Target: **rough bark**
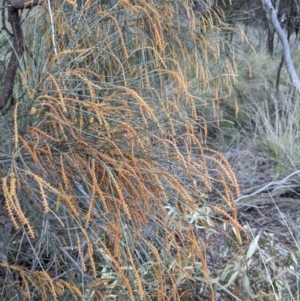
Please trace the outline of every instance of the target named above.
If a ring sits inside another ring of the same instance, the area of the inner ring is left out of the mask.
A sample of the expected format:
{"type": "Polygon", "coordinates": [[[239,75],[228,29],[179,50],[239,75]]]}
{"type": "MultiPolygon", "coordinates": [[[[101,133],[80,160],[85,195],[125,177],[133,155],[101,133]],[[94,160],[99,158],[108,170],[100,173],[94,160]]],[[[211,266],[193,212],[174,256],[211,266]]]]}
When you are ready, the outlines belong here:
{"type": "Polygon", "coordinates": [[[274,48],[274,40],[275,30],[273,25],[271,21],[271,17],[266,7],[264,7],[267,23],[268,34],[267,35],[267,48],[270,55],[273,56],[274,48]]]}
{"type": "Polygon", "coordinates": [[[23,52],[22,46],[23,34],[22,35],[21,20],[17,9],[9,6],[8,11],[8,20],[11,24],[13,30],[14,38],[13,45],[13,49],[8,66],[7,66],[3,81],[3,89],[2,93],[0,97],[0,109],[4,108],[10,97],[13,91],[14,79],[16,72],[19,66],[19,60],[23,52]]]}
{"type": "Polygon", "coordinates": [[[8,102],[11,96],[13,91],[14,81],[15,75],[19,66],[19,63],[23,53],[23,36],[21,23],[21,19],[19,13],[19,9],[29,8],[33,6],[37,5],[41,2],[37,0],[9,0],[6,1],[8,13],[8,21],[10,22],[13,32],[13,48],[11,56],[3,78],[3,88],[2,92],[0,96],[0,111],[4,108],[8,102]]]}

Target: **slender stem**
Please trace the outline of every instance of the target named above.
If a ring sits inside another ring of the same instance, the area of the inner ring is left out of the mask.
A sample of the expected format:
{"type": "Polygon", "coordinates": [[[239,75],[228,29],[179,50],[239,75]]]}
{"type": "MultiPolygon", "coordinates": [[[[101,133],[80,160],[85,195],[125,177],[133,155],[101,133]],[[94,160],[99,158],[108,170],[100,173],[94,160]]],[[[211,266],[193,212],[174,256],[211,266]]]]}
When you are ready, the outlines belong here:
{"type": "Polygon", "coordinates": [[[52,12],[50,0],[47,0],[48,7],[50,16],[50,20],[51,32],[53,47],[55,55],[57,55],[58,52],[57,49],[55,38],[55,33],[54,22],[52,12]]]}
{"type": "Polygon", "coordinates": [[[290,52],[290,49],[288,39],[286,35],[281,27],[279,22],[277,18],[277,14],[270,0],[263,0],[263,2],[270,16],[270,19],[274,28],[280,39],[283,46],[283,53],[285,65],[289,75],[291,81],[297,92],[298,93],[300,94],[300,81],[298,77],[297,73],[294,67],[290,52]]]}

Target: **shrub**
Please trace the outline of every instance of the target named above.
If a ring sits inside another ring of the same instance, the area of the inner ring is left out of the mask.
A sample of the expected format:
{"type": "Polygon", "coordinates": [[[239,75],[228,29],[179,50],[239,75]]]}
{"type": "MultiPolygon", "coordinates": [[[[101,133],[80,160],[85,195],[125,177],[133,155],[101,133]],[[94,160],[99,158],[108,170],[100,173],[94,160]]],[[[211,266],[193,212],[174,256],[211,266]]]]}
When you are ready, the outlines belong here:
{"type": "Polygon", "coordinates": [[[238,222],[234,199],[240,194],[236,179],[224,156],[205,147],[206,131],[205,116],[197,116],[197,105],[201,101],[189,93],[189,78],[193,77],[201,93],[212,92],[214,101],[222,91],[230,93],[232,80],[235,70],[229,53],[224,57],[219,49],[227,45],[218,32],[222,27],[222,12],[206,7],[206,12],[194,12],[187,1],[123,1],[87,1],[79,7],[75,1],[47,1],[24,17],[25,55],[16,78],[22,82],[21,91],[15,91],[19,99],[12,112],[11,147],[2,150],[6,156],[0,171],[6,214],[9,218],[5,222],[1,252],[1,280],[2,294],[8,300],[182,300],[195,297],[213,299],[219,287],[211,278],[227,264],[221,250],[228,243],[235,246],[231,254],[242,253],[241,227],[238,222]],[[219,76],[213,78],[211,70],[219,76]],[[216,198],[209,201],[208,194],[216,198]]]}

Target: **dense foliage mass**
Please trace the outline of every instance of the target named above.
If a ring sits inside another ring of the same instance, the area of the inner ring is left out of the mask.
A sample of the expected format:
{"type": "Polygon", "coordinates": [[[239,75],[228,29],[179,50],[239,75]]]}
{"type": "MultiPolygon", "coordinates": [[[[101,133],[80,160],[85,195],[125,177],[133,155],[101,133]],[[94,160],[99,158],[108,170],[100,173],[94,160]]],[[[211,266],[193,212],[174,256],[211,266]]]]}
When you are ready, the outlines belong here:
{"type": "Polygon", "coordinates": [[[189,92],[189,78],[199,84],[201,93],[210,90],[216,103],[222,90],[229,92],[234,71],[229,56],[222,56],[221,51],[226,45],[217,31],[222,26],[220,14],[205,7],[207,13],[194,12],[188,1],[144,2],[86,1],[81,7],[72,1],[57,1],[48,6],[46,2],[23,16],[25,56],[18,77],[22,84],[18,94],[27,93],[13,108],[13,148],[6,152],[10,162],[0,169],[6,211],[15,227],[12,231],[18,238],[2,249],[3,256],[1,284],[5,298],[50,299],[74,300],[79,299],[154,299],[158,300],[179,299],[185,294],[191,294],[194,282],[203,282],[203,294],[214,295],[207,258],[205,235],[214,235],[210,212],[215,211],[227,226],[228,235],[233,231],[241,244],[240,227],[237,221],[234,200],[239,192],[235,178],[224,156],[205,148],[206,125],[203,116],[198,116],[194,98],[189,92]],[[218,188],[222,207],[206,204],[206,194],[218,188]],[[216,166],[216,172],[210,174],[209,164],[216,166]],[[215,77],[209,72],[212,68],[219,76],[215,77]]]}
{"type": "MultiPolygon", "coordinates": [[[[5,300],[224,300],[229,296],[254,298],[262,290],[273,300],[272,283],[256,281],[262,264],[255,255],[260,234],[251,240],[238,220],[236,202],[240,192],[236,177],[224,155],[207,146],[208,128],[204,112],[208,106],[218,123],[220,103],[230,96],[238,73],[235,61],[235,51],[230,42],[231,33],[235,30],[231,19],[232,11],[225,2],[177,0],[161,1],[157,0],[55,1],[46,0],[33,8],[19,12],[22,20],[22,51],[11,97],[3,111],[1,126],[5,129],[0,135],[1,220],[0,261],[0,291],[5,300]]],[[[3,33],[0,38],[7,51],[13,38],[3,33]]],[[[1,52],[1,62],[5,68],[9,65],[10,56],[1,52]]]]}

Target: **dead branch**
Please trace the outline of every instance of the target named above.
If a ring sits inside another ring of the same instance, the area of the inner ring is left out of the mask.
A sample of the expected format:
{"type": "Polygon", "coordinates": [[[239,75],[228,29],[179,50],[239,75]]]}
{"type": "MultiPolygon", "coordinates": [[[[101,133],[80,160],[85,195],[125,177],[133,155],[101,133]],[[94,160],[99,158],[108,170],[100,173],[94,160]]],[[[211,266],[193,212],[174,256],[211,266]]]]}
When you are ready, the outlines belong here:
{"type": "Polygon", "coordinates": [[[260,187],[258,187],[250,188],[250,190],[246,192],[235,200],[237,204],[246,199],[248,200],[248,199],[259,196],[261,194],[267,193],[273,197],[277,197],[291,190],[292,189],[299,188],[298,180],[297,180],[295,185],[292,181],[295,177],[300,175],[300,170],[297,170],[285,177],[283,180],[271,182],[267,184],[260,187]]]}

